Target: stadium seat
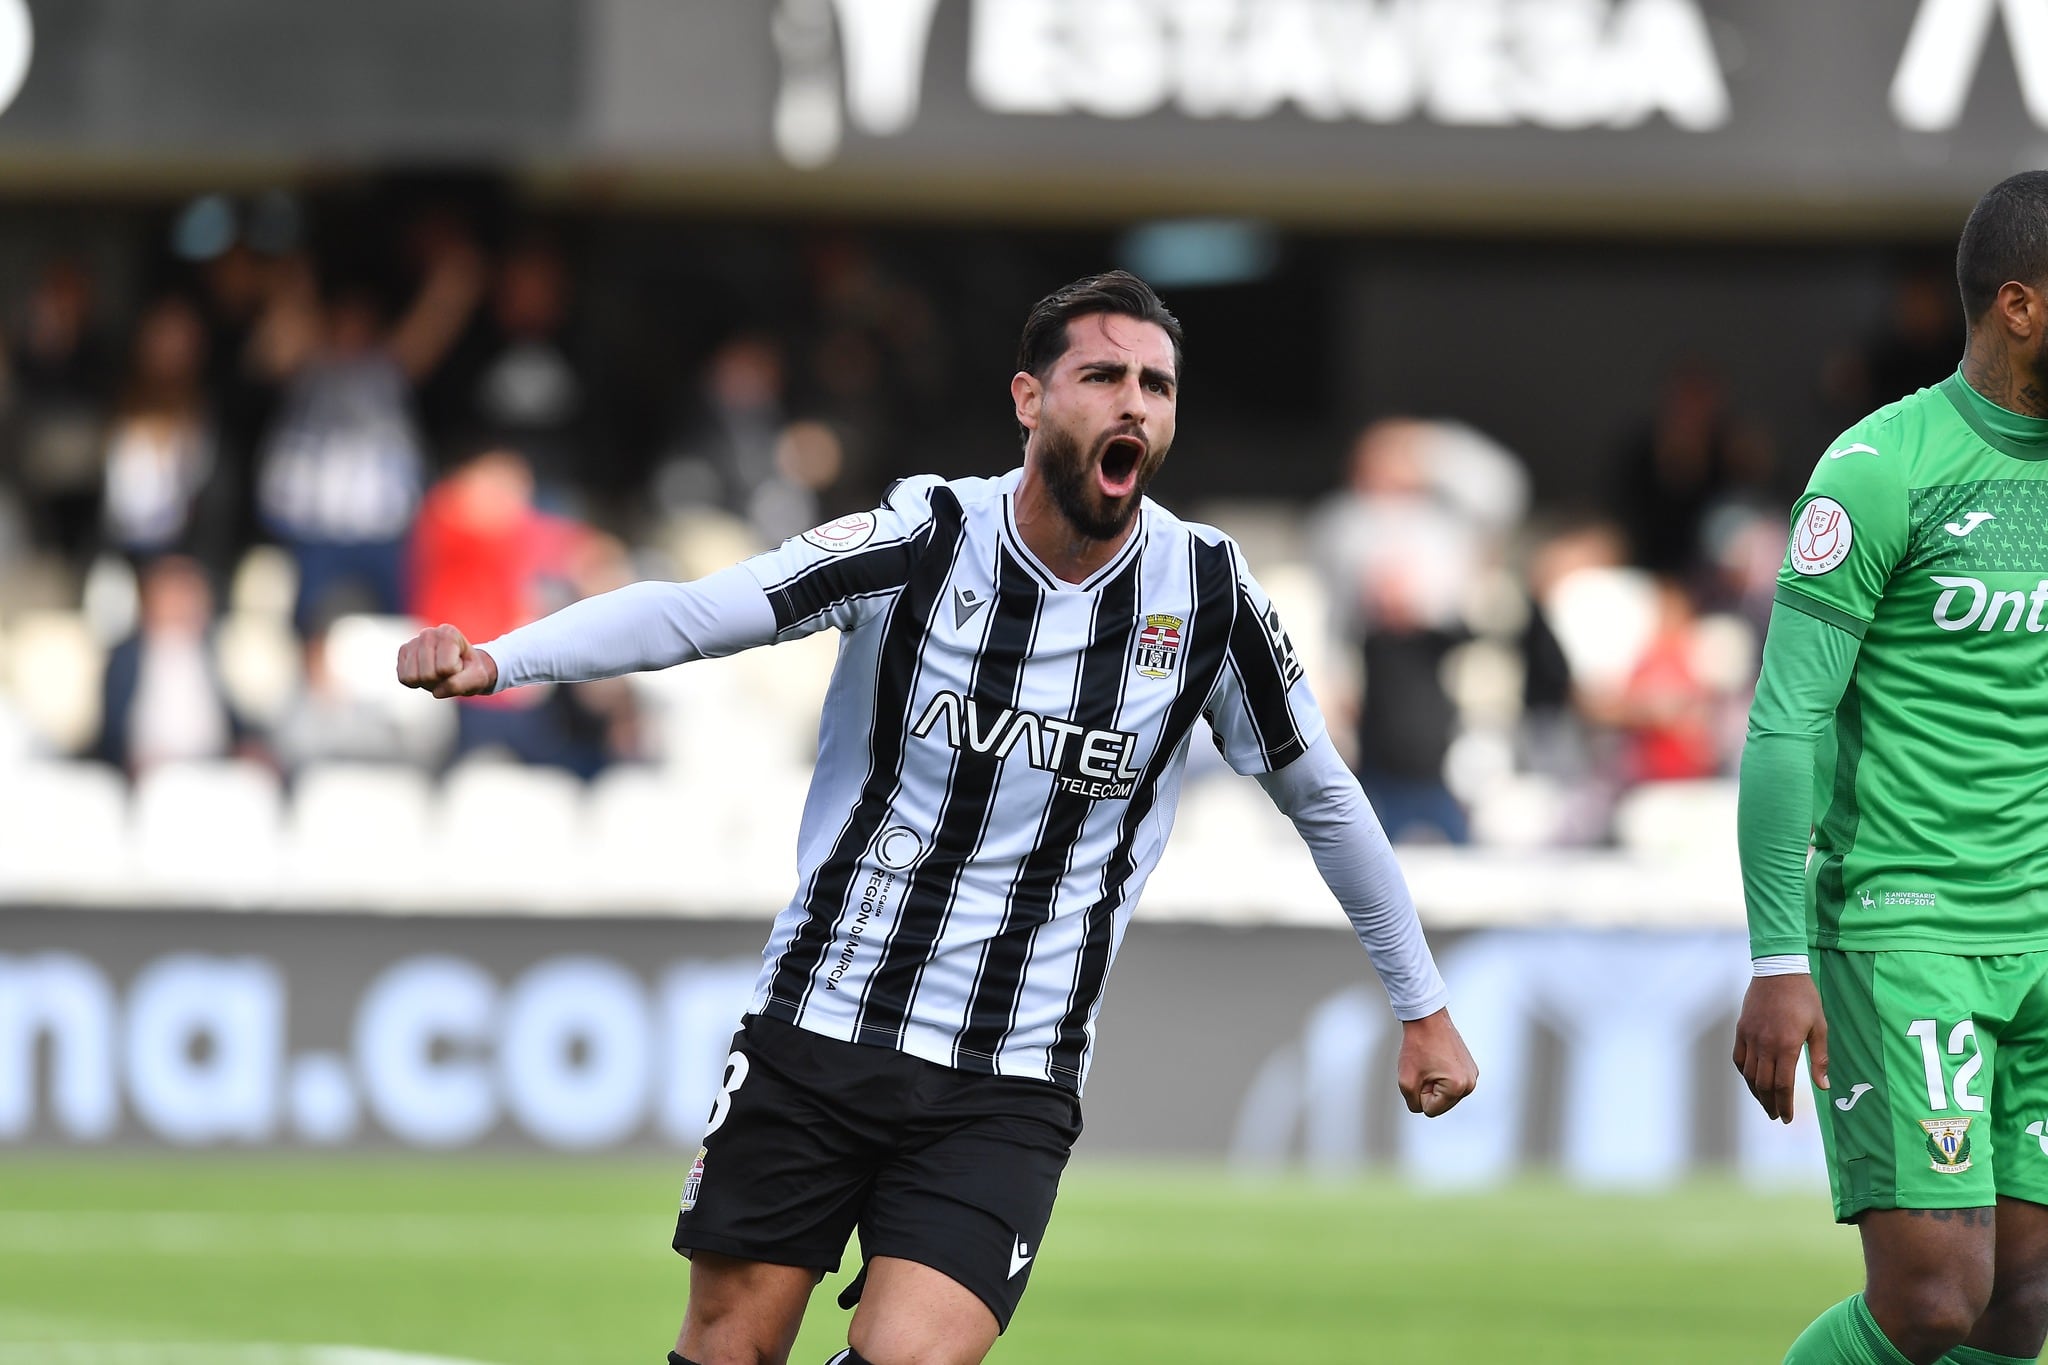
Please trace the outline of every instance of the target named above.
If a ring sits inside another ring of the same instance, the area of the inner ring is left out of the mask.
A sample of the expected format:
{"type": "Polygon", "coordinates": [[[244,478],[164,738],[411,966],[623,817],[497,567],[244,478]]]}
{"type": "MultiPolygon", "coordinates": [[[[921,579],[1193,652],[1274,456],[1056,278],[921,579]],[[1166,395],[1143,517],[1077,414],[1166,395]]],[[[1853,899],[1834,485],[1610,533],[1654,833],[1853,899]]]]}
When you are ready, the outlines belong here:
{"type": "Polygon", "coordinates": [[[708,852],[715,841],[706,837],[704,815],[692,798],[698,795],[669,772],[658,768],[631,766],[610,768],[591,783],[586,800],[591,856],[588,864],[597,905],[604,910],[682,910],[700,885],[699,855],[708,852]]]}
{"type": "Polygon", "coordinates": [[[1470,805],[1470,821],[1473,843],[1486,847],[1521,850],[1540,849],[1556,842],[1573,794],[1566,785],[1555,779],[1537,774],[1509,774],[1490,781],[1476,791],[1470,805]]]}
{"type": "Polygon", "coordinates": [[[1621,797],[1613,816],[1618,843],[1629,852],[1659,857],[1725,861],[1730,867],[1736,864],[1736,783],[1731,779],[1648,783],[1630,790],[1621,797]]]}
{"type": "Polygon", "coordinates": [[[585,839],[581,787],[575,778],[561,771],[473,760],[457,766],[443,783],[433,856],[446,886],[459,887],[467,909],[585,906],[597,901],[585,839]]]}
{"type": "Polygon", "coordinates": [[[222,680],[232,704],[242,716],[259,725],[272,725],[281,717],[301,684],[302,654],[287,619],[247,612],[234,612],[222,620],[215,636],[215,652],[222,680]]]}
{"type": "Polygon", "coordinates": [[[406,738],[406,751],[426,763],[441,758],[452,749],[457,721],[456,707],[418,690],[402,687],[396,681],[396,658],[399,647],[419,631],[419,623],[405,617],[358,614],[341,617],[334,622],[327,637],[327,666],[339,688],[351,698],[374,707],[386,714],[406,738]]]}
{"type": "Polygon", "coordinates": [[[279,546],[257,545],[245,552],[237,566],[229,589],[228,607],[231,611],[288,623],[294,608],[298,579],[296,565],[288,552],[279,546]]]}
{"type": "Polygon", "coordinates": [[[166,764],[145,773],[137,782],[134,799],[135,869],[141,885],[152,897],[181,902],[243,906],[267,904],[278,898],[283,807],[279,779],[269,767],[242,760],[166,764]]]}
{"type": "Polygon", "coordinates": [[[286,884],[291,899],[313,905],[376,906],[403,899],[427,883],[432,802],[429,779],[415,768],[393,765],[331,763],[308,766],[295,780],[288,827],[286,884]]]}
{"type": "Polygon", "coordinates": [[[5,685],[24,718],[49,747],[58,752],[79,752],[93,743],[100,729],[104,652],[85,618],[76,612],[32,611],[17,617],[8,635],[5,685]]]}
{"type": "Polygon", "coordinates": [[[104,898],[118,893],[128,878],[128,795],[123,777],[113,769],[94,762],[38,761],[10,766],[0,772],[0,900],[104,898]]]}
{"type": "Polygon", "coordinates": [[[140,607],[138,579],[134,570],[126,559],[103,553],[93,561],[84,579],[81,598],[81,611],[96,638],[109,649],[132,633],[137,625],[140,607]]]}

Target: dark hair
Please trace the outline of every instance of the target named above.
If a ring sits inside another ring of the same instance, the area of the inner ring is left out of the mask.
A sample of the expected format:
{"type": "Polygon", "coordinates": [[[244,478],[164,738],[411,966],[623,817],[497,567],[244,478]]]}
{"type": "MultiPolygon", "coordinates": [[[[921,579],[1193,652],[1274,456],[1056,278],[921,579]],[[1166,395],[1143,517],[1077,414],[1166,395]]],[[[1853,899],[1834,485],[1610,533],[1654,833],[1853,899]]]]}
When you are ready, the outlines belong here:
{"type": "Polygon", "coordinates": [[[1960,237],[1956,261],[1957,279],[1966,318],[1973,325],[1991,305],[2004,282],[2017,281],[2031,284],[2048,277],[2048,171],[2035,170],[2013,175],[1986,192],[1970,213],[1960,237]]]}
{"type": "Polygon", "coordinates": [[[1043,380],[1068,347],[1067,323],[1073,318],[1095,314],[1122,316],[1161,327],[1172,343],[1176,381],[1180,377],[1183,339],[1181,325],[1148,284],[1128,271],[1114,270],[1080,279],[1057,290],[1038,301],[1028,315],[1019,344],[1016,368],[1043,380]]]}

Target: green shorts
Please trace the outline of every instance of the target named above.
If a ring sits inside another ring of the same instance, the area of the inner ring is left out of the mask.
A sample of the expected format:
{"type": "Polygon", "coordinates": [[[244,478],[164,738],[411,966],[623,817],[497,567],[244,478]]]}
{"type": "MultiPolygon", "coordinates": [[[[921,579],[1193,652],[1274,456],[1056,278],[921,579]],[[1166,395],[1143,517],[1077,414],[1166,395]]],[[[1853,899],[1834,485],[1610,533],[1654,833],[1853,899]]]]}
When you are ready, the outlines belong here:
{"type": "Polygon", "coordinates": [[[2048,1205],[2048,952],[1973,957],[1910,951],[1860,952],[1815,949],[1810,957],[1828,1025],[1829,1091],[1814,1090],[1838,1221],[1850,1221],[1868,1209],[1980,1207],[2002,1194],[2048,1205]]]}

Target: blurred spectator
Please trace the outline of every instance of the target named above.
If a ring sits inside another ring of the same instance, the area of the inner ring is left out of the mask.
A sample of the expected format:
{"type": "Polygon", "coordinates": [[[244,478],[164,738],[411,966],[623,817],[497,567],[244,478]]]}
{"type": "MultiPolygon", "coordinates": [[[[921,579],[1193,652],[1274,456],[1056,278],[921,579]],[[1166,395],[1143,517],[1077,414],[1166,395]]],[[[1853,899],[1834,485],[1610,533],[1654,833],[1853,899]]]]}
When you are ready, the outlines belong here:
{"type": "Polygon", "coordinates": [[[222,758],[239,748],[247,732],[231,705],[212,650],[213,598],[205,573],[193,559],[169,555],[145,565],[140,576],[137,633],[115,647],[108,659],[104,680],[102,733],[96,749],[99,757],[135,776],[163,762],[222,758]]]}
{"type": "Polygon", "coordinates": [[[259,498],[265,521],[294,556],[300,577],[295,620],[302,634],[311,632],[313,610],[337,587],[352,586],[366,591],[380,610],[396,612],[402,601],[403,540],[417,506],[426,463],[408,406],[411,387],[435,367],[464,324],[481,288],[481,266],[473,245],[452,237],[434,245],[423,282],[405,316],[387,328],[373,293],[353,285],[320,300],[303,268],[278,290],[258,346],[272,373],[287,380],[281,408],[264,448],[259,498]]]}
{"type": "MultiPolygon", "coordinates": [[[[800,461],[793,470],[783,442],[785,431],[785,373],[781,349],[765,337],[743,336],[727,340],[711,356],[703,388],[701,412],[687,420],[674,452],[656,474],[656,497],[665,513],[673,514],[697,504],[721,507],[746,521],[766,543],[774,543],[817,523],[819,516],[815,489],[801,482],[805,471],[800,461]]],[[[830,474],[839,472],[834,458],[830,474]]]]}
{"type": "Polygon", "coordinates": [[[580,511],[589,483],[589,381],[567,333],[571,297],[568,269],[559,251],[542,241],[530,240],[514,246],[497,268],[487,309],[454,359],[443,387],[452,389],[445,421],[456,431],[492,433],[510,448],[520,450],[534,470],[543,505],[566,511],[580,511]]]}
{"type": "Polygon", "coordinates": [[[76,568],[93,552],[100,507],[105,413],[112,372],[108,343],[97,326],[93,282],[79,262],[62,257],[46,266],[31,293],[23,317],[8,338],[8,377],[13,405],[11,465],[32,528],[41,547],[59,552],[76,568]]]}
{"type": "Polygon", "coordinates": [[[423,621],[455,624],[474,640],[491,639],[571,600],[568,584],[580,549],[593,533],[579,523],[536,509],[534,472],[520,452],[492,444],[458,466],[425,496],[410,541],[410,613],[423,621]]]}
{"type": "Polygon", "coordinates": [[[1656,615],[1653,633],[1618,695],[1595,701],[1596,715],[1622,732],[1625,744],[1620,777],[1625,784],[1705,778],[1716,775],[1720,768],[1717,695],[1698,672],[1698,616],[1684,585],[1665,575],[1656,580],[1656,615]]]}
{"type": "Polygon", "coordinates": [[[1662,385],[1655,410],[1645,427],[1622,445],[1615,482],[1616,511],[1628,535],[1632,562],[1653,572],[1689,577],[1699,570],[1703,557],[1702,532],[1710,511],[1732,499],[1767,500],[1770,469],[1769,442],[1758,429],[1740,422],[1731,411],[1726,385],[1718,370],[1692,360],[1675,367],[1662,385]]]}
{"type": "Polygon", "coordinates": [[[1619,530],[1605,521],[1587,521],[1565,527],[1541,538],[1530,555],[1526,573],[1528,616],[1516,643],[1523,666],[1523,706],[1518,735],[1518,758],[1528,770],[1567,781],[1584,778],[1590,770],[1590,754],[1580,711],[1580,687],[1552,619],[1551,597],[1557,585],[1580,570],[1612,568],[1622,563],[1625,547],[1619,530]]]}
{"type": "Polygon", "coordinates": [[[204,385],[206,338],[200,315],[188,301],[172,295],[153,303],[137,324],[130,372],[108,439],[105,463],[104,523],[112,546],[138,560],[174,551],[196,553],[200,498],[215,470],[214,430],[204,385]]]}
{"type": "Polygon", "coordinates": [[[1392,838],[1434,838],[1462,844],[1468,836],[1466,814],[1445,783],[1444,763],[1458,728],[1458,711],[1444,684],[1444,659],[1468,634],[1463,614],[1503,520],[1518,519],[1523,495],[1512,456],[1460,425],[1405,419],[1379,421],[1363,431],[1352,449],[1349,490],[1333,497],[1319,513],[1312,537],[1342,630],[1361,651],[1364,677],[1354,761],[1361,783],[1392,838]],[[1466,478],[1450,478],[1472,495],[1460,502],[1436,473],[1439,466],[1464,470],[1466,478]]]}
{"type": "Polygon", "coordinates": [[[1953,274],[1944,266],[1912,270],[1895,281],[1884,324],[1858,346],[1830,356],[1824,372],[1824,386],[1844,425],[1870,411],[1944,379],[1959,367],[1965,332],[1953,274]]]}
{"type": "MultiPolygon", "coordinates": [[[[491,446],[462,464],[427,495],[414,530],[411,548],[412,614],[426,622],[455,624],[473,640],[485,641],[588,593],[617,586],[630,575],[614,565],[622,557],[613,544],[581,524],[536,509],[533,473],[519,452],[491,446]]],[[[562,767],[588,778],[631,747],[614,729],[630,726],[631,691],[622,684],[520,690],[459,703],[456,755],[497,747],[528,763],[562,767]]]]}
{"type": "Polygon", "coordinates": [[[207,331],[207,384],[215,437],[215,466],[220,486],[208,495],[208,515],[218,513],[222,539],[236,551],[258,539],[260,528],[255,504],[256,460],[278,396],[276,386],[257,345],[275,287],[292,268],[273,258],[262,256],[249,244],[237,240],[203,267],[199,305],[207,331]]]}

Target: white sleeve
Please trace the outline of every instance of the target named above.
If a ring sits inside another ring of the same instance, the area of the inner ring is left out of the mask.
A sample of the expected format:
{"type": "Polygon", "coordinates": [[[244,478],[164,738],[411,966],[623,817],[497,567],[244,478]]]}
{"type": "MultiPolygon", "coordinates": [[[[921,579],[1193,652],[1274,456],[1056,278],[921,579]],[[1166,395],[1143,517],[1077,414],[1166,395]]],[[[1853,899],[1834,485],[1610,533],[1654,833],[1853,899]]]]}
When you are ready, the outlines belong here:
{"type": "Polygon", "coordinates": [[[1447,1006],[1449,996],[1422,931],[1413,901],[1384,831],[1356,781],[1325,734],[1317,738],[1300,757],[1276,771],[1257,775],[1260,783],[1305,840],[1323,878],[1346,913],[1386,989],[1396,1017],[1404,1021],[1422,1018],[1447,1006]]]}
{"type": "Polygon", "coordinates": [[[692,583],[645,582],[590,598],[479,646],[498,663],[498,690],[535,683],[585,681],[662,668],[811,634],[829,627],[851,631],[874,617],[883,601],[899,591],[908,577],[933,515],[928,494],[941,481],[922,475],[893,485],[879,509],[850,515],[795,536],[778,547],[692,583]]]}
{"type": "Polygon", "coordinates": [[[691,583],[642,582],[586,599],[479,646],[498,664],[496,691],[535,683],[588,681],[731,654],[776,640],[776,619],[767,594],[745,565],[736,565],[691,583]]]}

